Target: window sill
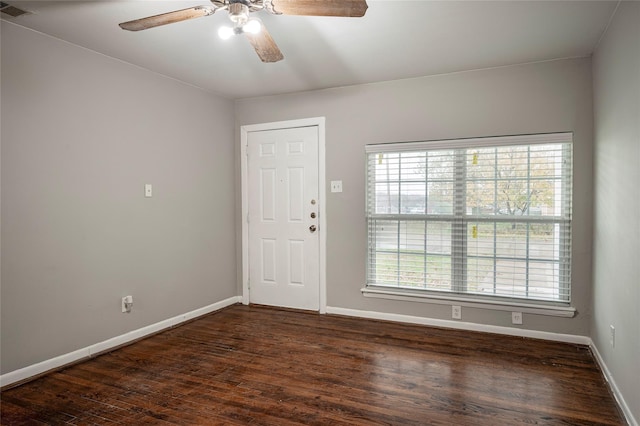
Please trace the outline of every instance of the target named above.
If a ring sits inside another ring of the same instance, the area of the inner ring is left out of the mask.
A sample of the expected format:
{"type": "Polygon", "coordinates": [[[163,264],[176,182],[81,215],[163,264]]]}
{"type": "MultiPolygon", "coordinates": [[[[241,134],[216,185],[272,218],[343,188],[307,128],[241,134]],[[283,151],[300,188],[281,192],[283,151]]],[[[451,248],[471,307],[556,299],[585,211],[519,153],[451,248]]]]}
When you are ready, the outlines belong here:
{"type": "Polygon", "coordinates": [[[443,295],[420,293],[411,290],[393,289],[381,287],[370,287],[361,288],[362,295],[366,297],[427,303],[449,305],[454,304],[461,306],[482,309],[505,311],[514,311],[539,315],[571,318],[575,316],[576,310],[572,306],[544,305],[517,301],[512,299],[508,300],[499,300],[481,299],[456,295],[443,295]]]}

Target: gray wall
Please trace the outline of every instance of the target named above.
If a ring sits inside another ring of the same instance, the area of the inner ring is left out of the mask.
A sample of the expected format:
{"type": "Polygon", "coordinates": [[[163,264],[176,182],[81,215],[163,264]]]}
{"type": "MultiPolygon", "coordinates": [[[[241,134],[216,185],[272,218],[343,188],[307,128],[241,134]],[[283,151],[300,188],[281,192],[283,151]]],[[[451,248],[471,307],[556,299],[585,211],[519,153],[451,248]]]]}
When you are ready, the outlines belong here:
{"type": "MultiPolygon", "coordinates": [[[[364,298],[360,291],[365,283],[366,243],[364,145],[374,143],[569,131],[574,131],[574,178],[573,303],[579,314],[572,320],[525,314],[523,327],[538,330],[587,336],[589,332],[591,302],[592,168],[592,98],[591,63],[589,58],[583,58],[452,74],[286,95],[236,101],[236,124],[242,125],[319,116],[326,116],[326,180],[343,180],[344,193],[327,193],[327,282],[329,306],[446,319],[451,319],[451,306],[364,298]]],[[[510,312],[463,308],[463,320],[482,324],[511,326],[510,312]]],[[[236,149],[236,161],[239,165],[239,140],[236,149]]]]}
{"type": "Polygon", "coordinates": [[[2,146],[1,180],[2,184],[1,356],[3,373],[60,355],[236,295],[235,246],[233,103],[189,86],[2,21],[2,146]],[[129,294],[135,296],[132,314],[120,313],[120,297],[129,294]],[[143,198],[143,184],[154,184],[154,198],[143,198]]]}
{"type": "Polygon", "coordinates": [[[640,2],[622,2],[606,34],[594,55],[594,124],[595,158],[594,279],[592,338],[615,380],[635,418],[640,422],[640,157],[640,2]],[[609,325],[614,325],[616,332],[615,349],[609,343],[609,325]]]}

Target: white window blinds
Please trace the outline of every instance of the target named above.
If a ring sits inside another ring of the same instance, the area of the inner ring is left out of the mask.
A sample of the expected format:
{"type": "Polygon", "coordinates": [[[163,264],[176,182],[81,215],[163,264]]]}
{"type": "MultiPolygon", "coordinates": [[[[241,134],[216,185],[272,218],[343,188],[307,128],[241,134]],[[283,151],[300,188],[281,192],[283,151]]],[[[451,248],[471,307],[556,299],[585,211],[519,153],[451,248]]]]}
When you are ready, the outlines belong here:
{"type": "Polygon", "coordinates": [[[570,302],[572,151],[572,133],[553,134],[396,144],[367,145],[368,285],[480,296],[560,302],[570,302]]]}

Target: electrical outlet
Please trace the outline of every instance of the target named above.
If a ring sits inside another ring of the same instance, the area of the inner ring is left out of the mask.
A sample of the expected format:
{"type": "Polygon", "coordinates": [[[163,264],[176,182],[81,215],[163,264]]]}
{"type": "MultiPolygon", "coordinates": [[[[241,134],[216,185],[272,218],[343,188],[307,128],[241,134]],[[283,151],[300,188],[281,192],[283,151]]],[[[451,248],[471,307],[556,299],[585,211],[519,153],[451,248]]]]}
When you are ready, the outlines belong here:
{"type": "Polygon", "coordinates": [[[332,181],[330,182],[331,190],[332,193],[338,193],[342,192],[342,181],[340,180],[336,180],[338,181],[332,181]]]}
{"type": "Polygon", "coordinates": [[[130,313],[132,308],[133,303],[133,299],[131,295],[130,295],[123,297],[121,300],[121,309],[123,313],[130,313]]]}
{"type": "Polygon", "coordinates": [[[522,312],[512,312],[512,324],[519,324],[517,325],[523,324],[523,321],[522,312]]]}
{"type": "Polygon", "coordinates": [[[610,344],[612,348],[615,348],[615,327],[612,325],[610,325],[610,344]]]}
{"type": "Polygon", "coordinates": [[[461,306],[452,305],[452,318],[455,319],[461,319],[461,306]]]}

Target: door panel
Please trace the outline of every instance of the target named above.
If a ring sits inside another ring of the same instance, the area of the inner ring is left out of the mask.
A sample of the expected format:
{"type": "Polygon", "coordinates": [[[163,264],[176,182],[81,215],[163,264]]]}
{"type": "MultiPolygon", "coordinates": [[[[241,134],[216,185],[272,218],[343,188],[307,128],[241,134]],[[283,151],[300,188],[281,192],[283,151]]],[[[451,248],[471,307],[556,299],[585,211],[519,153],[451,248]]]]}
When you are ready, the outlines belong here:
{"type": "Polygon", "coordinates": [[[290,223],[296,222],[299,223],[303,221],[304,205],[304,169],[300,167],[290,168],[287,171],[287,178],[289,183],[288,203],[288,218],[290,223]]]}
{"type": "Polygon", "coordinates": [[[276,240],[272,239],[261,239],[262,244],[261,257],[259,260],[261,267],[262,274],[261,275],[261,281],[265,284],[274,284],[276,281],[276,240]]]}
{"type": "Polygon", "coordinates": [[[300,240],[289,240],[288,255],[289,283],[291,285],[304,285],[304,241],[300,240]]]}
{"type": "Polygon", "coordinates": [[[259,188],[261,196],[261,204],[260,217],[263,222],[273,222],[276,218],[275,214],[276,210],[276,170],[266,168],[264,169],[260,169],[260,184],[259,188]]]}
{"type": "Polygon", "coordinates": [[[254,303],[311,310],[319,310],[319,276],[318,195],[318,126],[250,132],[247,139],[248,166],[249,230],[249,284],[250,302],[254,303]]]}

